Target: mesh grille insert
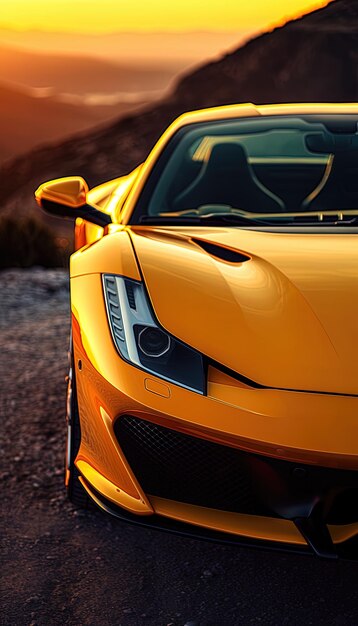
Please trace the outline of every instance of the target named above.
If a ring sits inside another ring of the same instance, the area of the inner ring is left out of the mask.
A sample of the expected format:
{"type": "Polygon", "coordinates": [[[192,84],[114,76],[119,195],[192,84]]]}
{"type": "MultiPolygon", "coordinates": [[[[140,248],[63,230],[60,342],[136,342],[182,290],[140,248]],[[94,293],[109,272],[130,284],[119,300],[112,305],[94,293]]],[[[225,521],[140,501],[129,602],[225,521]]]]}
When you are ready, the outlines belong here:
{"type": "Polygon", "coordinates": [[[318,502],[318,510],[327,523],[345,524],[357,521],[358,472],[306,465],[257,455],[176,431],[130,415],[125,415],[116,420],[114,428],[119,443],[141,486],[147,494],[205,507],[234,512],[273,517],[285,516],[290,509],[297,516],[297,505],[318,502]]]}
{"type": "Polygon", "coordinates": [[[178,432],[132,416],[124,415],[115,422],[115,432],[120,445],[139,482],[146,493],[191,504],[228,511],[248,513],[259,515],[274,515],[255,497],[250,473],[246,465],[246,453],[232,448],[178,432]]]}

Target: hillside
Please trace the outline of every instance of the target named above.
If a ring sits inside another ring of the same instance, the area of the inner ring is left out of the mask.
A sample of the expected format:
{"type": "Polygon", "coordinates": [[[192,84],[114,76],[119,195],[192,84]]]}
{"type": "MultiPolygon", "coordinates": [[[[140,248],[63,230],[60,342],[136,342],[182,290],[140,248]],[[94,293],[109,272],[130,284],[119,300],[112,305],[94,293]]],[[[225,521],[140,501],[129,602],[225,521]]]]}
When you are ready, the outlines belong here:
{"type": "Polygon", "coordinates": [[[200,30],[192,31],[169,31],[163,30],[149,31],[139,30],[110,32],[100,33],[72,32],[57,31],[55,23],[53,31],[33,30],[19,30],[8,28],[0,25],[0,45],[4,45],[33,50],[48,54],[64,54],[73,56],[94,57],[121,64],[134,63],[144,69],[156,65],[172,67],[174,63],[178,71],[182,70],[216,54],[220,51],[232,49],[249,36],[250,31],[246,29],[239,30],[233,22],[231,31],[200,30]]]}
{"type": "Polygon", "coordinates": [[[19,154],[29,151],[39,144],[61,141],[77,132],[96,127],[101,124],[139,106],[139,102],[112,105],[108,106],[101,105],[91,106],[63,101],[53,96],[34,97],[29,90],[2,84],[0,82],[0,162],[19,154]]]}
{"type": "Polygon", "coordinates": [[[36,144],[60,139],[67,135],[73,134],[77,130],[83,130],[94,126],[99,119],[88,107],[58,102],[54,97],[34,97],[22,90],[0,84],[0,101],[1,105],[0,128],[1,137],[0,148],[0,160],[6,159],[20,151],[24,152],[33,148],[36,144]]]}
{"type": "Polygon", "coordinates": [[[96,93],[130,92],[163,91],[168,85],[178,69],[174,63],[161,66],[143,67],[138,63],[120,64],[88,56],[69,54],[40,53],[4,45],[0,43],[0,81],[7,81],[33,87],[51,87],[55,93],[83,94],[96,93]]]}
{"type": "Polygon", "coordinates": [[[137,110],[140,104],[152,102],[160,96],[170,83],[177,71],[176,65],[170,65],[143,68],[139,65],[121,65],[104,60],[67,54],[48,54],[18,49],[0,44],[0,162],[31,150],[44,142],[63,141],[69,136],[80,131],[90,129],[130,111],[137,110]]]}
{"type": "Polygon", "coordinates": [[[358,0],[334,0],[328,6],[256,38],[218,61],[205,65],[181,80],[169,97],[137,114],[120,119],[115,123],[91,133],[84,133],[61,144],[39,149],[2,167],[0,174],[1,179],[0,198],[4,210],[23,209],[34,205],[31,196],[38,184],[46,179],[73,174],[83,175],[93,185],[127,172],[144,159],[150,148],[169,122],[185,110],[230,103],[251,101],[256,103],[304,101],[326,101],[331,102],[354,101],[358,99],[358,0]]]}

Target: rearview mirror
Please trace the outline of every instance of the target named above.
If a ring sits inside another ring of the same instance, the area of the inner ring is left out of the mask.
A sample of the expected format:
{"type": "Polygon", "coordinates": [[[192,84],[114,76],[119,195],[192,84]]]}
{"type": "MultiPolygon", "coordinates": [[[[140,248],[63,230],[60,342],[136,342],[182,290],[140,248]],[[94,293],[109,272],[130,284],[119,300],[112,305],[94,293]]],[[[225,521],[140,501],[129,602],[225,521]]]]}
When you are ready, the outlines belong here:
{"type": "Polygon", "coordinates": [[[355,152],[358,147],[358,134],[336,134],[319,132],[317,133],[310,133],[305,136],[305,142],[306,146],[310,152],[321,154],[328,154],[332,153],[334,154],[355,152]]]}
{"type": "Polygon", "coordinates": [[[40,207],[50,214],[60,217],[71,218],[75,218],[80,217],[99,226],[104,227],[113,221],[109,215],[91,205],[87,204],[87,194],[89,190],[87,183],[82,177],[66,177],[46,182],[39,186],[35,193],[36,200],[40,207]]]}

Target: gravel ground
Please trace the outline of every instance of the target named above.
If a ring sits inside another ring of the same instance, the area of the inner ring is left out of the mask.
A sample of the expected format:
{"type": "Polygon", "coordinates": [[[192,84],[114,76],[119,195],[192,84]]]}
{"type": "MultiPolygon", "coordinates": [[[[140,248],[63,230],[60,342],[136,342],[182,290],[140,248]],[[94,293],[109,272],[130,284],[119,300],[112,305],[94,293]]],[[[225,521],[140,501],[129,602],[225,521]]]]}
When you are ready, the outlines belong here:
{"type": "Polygon", "coordinates": [[[67,624],[71,626],[230,626],[256,624],[278,626],[327,625],[356,626],[358,622],[358,564],[343,562],[336,563],[321,561],[313,557],[258,551],[189,539],[124,524],[97,511],[78,511],[66,500],[63,484],[65,385],[69,323],[68,283],[64,271],[11,270],[0,273],[1,306],[0,319],[0,363],[2,384],[1,407],[1,449],[2,507],[1,598],[0,623],[4,626],[47,626],[67,624]]]}

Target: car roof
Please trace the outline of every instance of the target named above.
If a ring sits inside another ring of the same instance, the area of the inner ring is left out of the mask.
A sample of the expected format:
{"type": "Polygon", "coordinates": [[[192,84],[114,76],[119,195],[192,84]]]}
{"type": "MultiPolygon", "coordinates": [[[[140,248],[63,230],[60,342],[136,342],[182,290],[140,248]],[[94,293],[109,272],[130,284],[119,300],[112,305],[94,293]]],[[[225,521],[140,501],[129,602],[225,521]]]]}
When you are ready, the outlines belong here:
{"type": "Polygon", "coordinates": [[[279,104],[257,105],[249,103],[244,104],[228,105],[186,112],[176,119],[174,123],[176,130],[181,126],[197,122],[218,121],[224,119],[233,119],[243,117],[291,115],[321,115],[344,114],[351,115],[358,114],[358,103],[291,103],[279,104]]]}
{"type": "Polygon", "coordinates": [[[190,124],[212,122],[223,120],[232,120],[249,117],[270,116],[301,115],[334,115],[332,114],[358,115],[358,103],[294,103],[259,105],[255,105],[251,103],[228,105],[197,110],[186,112],[174,120],[163,134],[155,148],[160,148],[181,128],[190,124]]]}

